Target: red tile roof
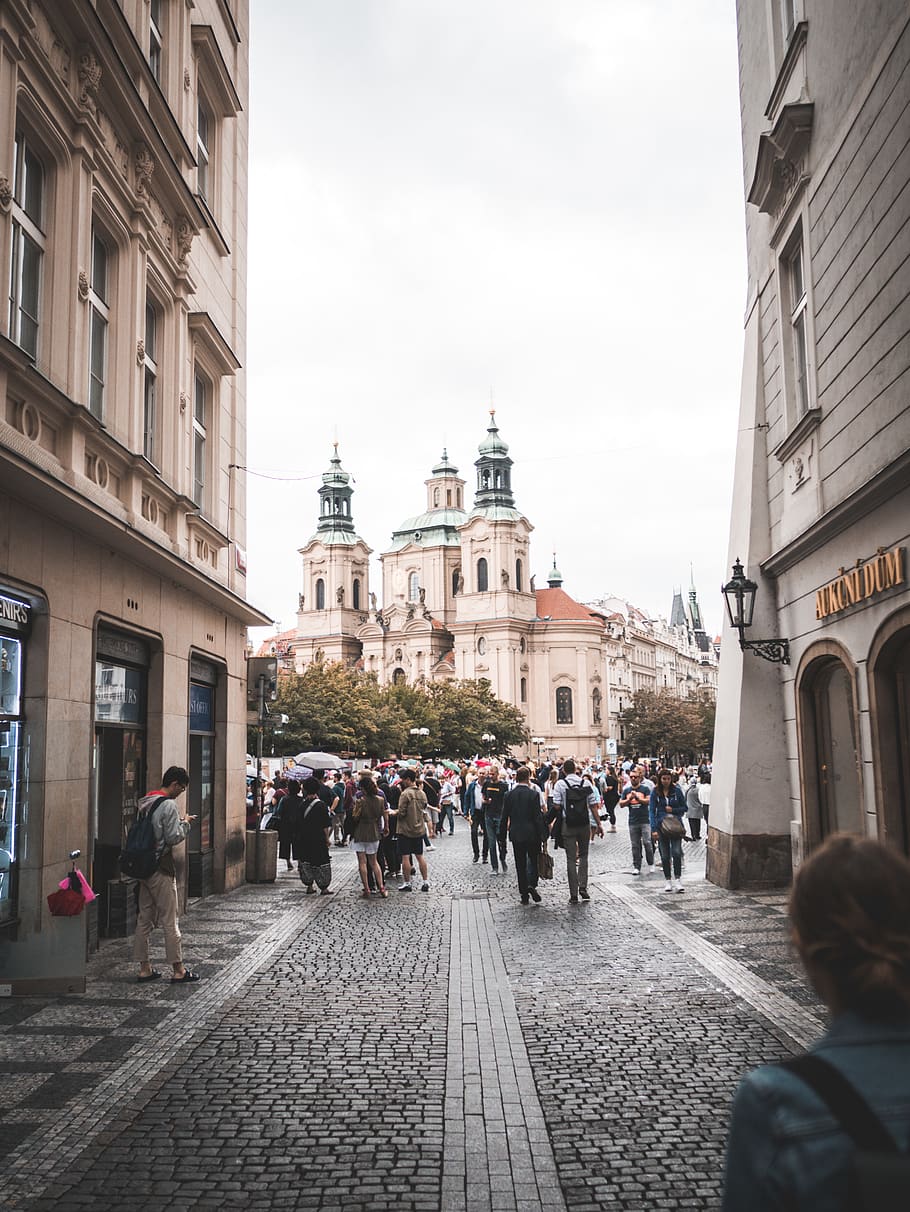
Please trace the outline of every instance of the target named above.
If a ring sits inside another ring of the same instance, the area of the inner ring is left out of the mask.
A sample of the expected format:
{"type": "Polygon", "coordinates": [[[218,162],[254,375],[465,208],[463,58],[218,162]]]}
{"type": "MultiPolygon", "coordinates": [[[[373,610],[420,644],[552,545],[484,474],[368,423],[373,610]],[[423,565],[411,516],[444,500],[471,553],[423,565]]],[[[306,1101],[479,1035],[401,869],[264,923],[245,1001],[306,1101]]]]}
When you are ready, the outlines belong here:
{"type": "Polygon", "coordinates": [[[536,590],[537,615],[541,620],[548,617],[553,620],[567,620],[582,621],[598,626],[603,626],[603,615],[575,601],[561,587],[536,590]]]}
{"type": "Polygon", "coordinates": [[[275,647],[276,652],[286,652],[288,644],[296,639],[296,628],[291,628],[272,637],[262,642],[256,654],[259,658],[272,655],[272,647],[275,647]]]}

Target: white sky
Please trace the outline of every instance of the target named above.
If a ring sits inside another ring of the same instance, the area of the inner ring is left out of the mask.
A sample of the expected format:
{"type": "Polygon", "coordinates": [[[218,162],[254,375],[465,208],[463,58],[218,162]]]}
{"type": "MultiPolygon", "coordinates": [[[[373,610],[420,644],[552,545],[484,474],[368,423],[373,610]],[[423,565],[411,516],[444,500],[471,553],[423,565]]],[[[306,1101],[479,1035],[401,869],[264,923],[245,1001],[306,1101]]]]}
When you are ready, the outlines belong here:
{"type": "MultiPolygon", "coordinates": [[[[688,586],[691,562],[709,630],[719,630],[740,381],[745,270],[735,11],[729,0],[252,0],[248,401],[248,467],[292,480],[248,479],[248,597],[289,628],[302,582],[299,549],[316,529],[319,479],[337,437],[344,466],[355,478],[354,524],[378,556],[397,524],[425,508],[425,481],[445,444],[474,495],[476,448],[487,427],[491,388],[502,436],[510,445],[516,503],[534,525],[531,568],[543,588],[554,548],[567,592],[583,601],[614,592],[653,613],[669,614],[674,585],[688,586]]],[[[370,587],[383,597],[376,557],[370,587]]]]}

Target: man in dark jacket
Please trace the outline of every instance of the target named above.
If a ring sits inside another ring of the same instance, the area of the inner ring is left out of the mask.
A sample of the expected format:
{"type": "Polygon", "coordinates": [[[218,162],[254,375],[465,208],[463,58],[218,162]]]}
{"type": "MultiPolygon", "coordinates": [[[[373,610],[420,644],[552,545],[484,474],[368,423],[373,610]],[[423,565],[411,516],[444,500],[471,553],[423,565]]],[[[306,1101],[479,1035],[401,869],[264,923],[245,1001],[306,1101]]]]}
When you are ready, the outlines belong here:
{"type": "Polygon", "coordinates": [[[531,785],[529,768],[523,766],[518,769],[516,776],[516,785],[505,795],[503,813],[500,825],[501,837],[507,830],[512,846],[520,896],[522,905],[529,905],[529,897],[536,903],[540,903],[541,897],[537,889],[538,879],[538,857],[547,829],[539,788],[531,785]]]}

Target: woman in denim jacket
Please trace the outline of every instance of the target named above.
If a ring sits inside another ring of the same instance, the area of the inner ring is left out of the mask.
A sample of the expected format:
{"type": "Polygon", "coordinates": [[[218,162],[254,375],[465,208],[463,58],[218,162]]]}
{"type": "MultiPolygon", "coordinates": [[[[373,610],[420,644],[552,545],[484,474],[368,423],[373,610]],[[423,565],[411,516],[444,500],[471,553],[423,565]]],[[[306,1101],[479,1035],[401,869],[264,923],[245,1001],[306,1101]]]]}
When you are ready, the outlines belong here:
{"type": "MultiPolygon", "coordinates": [[[[905,1154],[910,1146],[910,862],[878,843],[849,835],[834,835],[800,868],[791,893],[790,912],[794,941],[809,978],[832,1014],[831,1029],[809,1050],[837,1068],[875,1112],[905,1154]]],[[[735,1096],[727,1150],[723,1212],[802,1212],[844,1212],[848,1207],[849,1172],[854,1145],[819,1096],[801,1079],[784,1068],[768,1064],[744,1077],[735,1096]]]]}
{"type": "Polygon", "coordinates": [[[664,875],[666,881],[665,890],[682,893],[684,889],[681,878],[682,856],[682,836],[670,837],[661,830],[661,822],[667,816],[673,815],[682,820],[686,812],[686,800],[681,788],[677,785],[672,771],[663,767],[659,772],[656,785],[651,793],[649,807],[652,836],[658,846],[664,875]],[[671,860],[674,878],[671,882],[671,860]]]}

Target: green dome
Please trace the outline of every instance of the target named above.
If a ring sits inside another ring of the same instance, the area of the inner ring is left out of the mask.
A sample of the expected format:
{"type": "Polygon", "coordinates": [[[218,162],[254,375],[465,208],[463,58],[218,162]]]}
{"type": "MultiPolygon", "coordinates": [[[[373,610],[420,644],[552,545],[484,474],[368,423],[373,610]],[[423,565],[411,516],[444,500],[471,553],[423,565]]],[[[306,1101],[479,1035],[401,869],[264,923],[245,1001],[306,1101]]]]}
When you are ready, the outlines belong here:
{"type": "Polygon", "coordinates": [[[495,457],[508,455],[509,447],[500,436],[495,421],[495,412],[491,411],[491,420],[487,431],[488,437],[481,442],[478,449],[480,456],[495,457]]]}

